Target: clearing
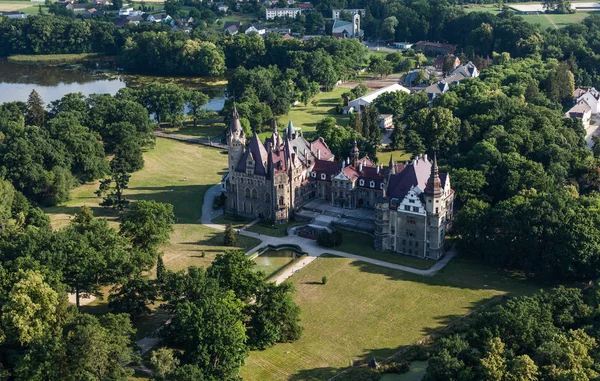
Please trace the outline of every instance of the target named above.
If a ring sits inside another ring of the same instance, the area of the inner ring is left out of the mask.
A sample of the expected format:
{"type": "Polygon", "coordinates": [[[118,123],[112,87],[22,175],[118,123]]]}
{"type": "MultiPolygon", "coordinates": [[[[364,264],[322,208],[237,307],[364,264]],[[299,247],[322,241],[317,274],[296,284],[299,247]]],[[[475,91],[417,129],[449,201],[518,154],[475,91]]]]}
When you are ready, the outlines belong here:
{"type": "Polygon", "coordinates": [[[374,357],[380,360],[455,320],[498,295],[515,295],[535,292],[539,287],[512,274],[474,263],[462,258],[455,258],[433,278],[422,277],[349,259],[329,256],[322,256],[289,279],[297,288],[295,299],[301,309],[301,317],[304,330],[302,338],[294,343],[279,344],[266,350],[252,352],[240,375],[246,380],[325,380],[347,367],[353,361],[374,357]],[[329,277],[326,285],[321,284],[322,275],[329,277]]]}

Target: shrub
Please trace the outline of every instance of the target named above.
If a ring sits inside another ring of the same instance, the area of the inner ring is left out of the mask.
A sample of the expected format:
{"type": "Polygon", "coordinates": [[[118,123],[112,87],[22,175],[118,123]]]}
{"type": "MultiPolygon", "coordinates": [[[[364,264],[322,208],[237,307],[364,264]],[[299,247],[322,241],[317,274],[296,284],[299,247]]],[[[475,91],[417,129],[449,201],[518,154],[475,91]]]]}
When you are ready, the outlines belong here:
{"type": "Polygon", "coordinates": [[[342,234],[338,231],[334,231],[330,233],[326,231],[321,231],[317,237],[317,244],[324,247],[333,247],[338,246],[342,244],[342,234]]]}
{"type": "Polygon", "coordinates": [[[231,224],[227,224],[225,229],[224,240],[224,245],[227,246],[234,246],[236,243],[236,236],[233,228],[231,224]]]}
{"type": "Polygon", "coordinates": [[[328,280],[327,276],[324,275],[322,278],[322,284],[324,285],[326,284],[328,280]]]}

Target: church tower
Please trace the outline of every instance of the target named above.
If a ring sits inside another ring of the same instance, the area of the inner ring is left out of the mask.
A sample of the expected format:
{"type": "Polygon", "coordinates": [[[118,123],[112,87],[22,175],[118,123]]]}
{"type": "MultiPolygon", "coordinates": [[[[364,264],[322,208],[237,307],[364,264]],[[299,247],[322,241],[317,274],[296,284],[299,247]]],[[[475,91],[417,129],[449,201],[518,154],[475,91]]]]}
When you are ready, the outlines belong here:
{"type": "Polygon", "coordinates": [[[231,174],[233,172],[244,152],[246,143],[246,139],[240,122],[239,115],[235,106],[234,107],[232,118],[227,132],[228,154],[228,168],[231,174]]]}
{"type": "Polygon", "coordinates": [[[434,160],[431,169],[431,173],[424,190],[425,206],[427,214],[427,245],[429,253],[429,257],[439,258],[443,250],[445,235],[445,222],[446,210],[444,194],[439,174],[436,155],[434,153],[434,160]]]}

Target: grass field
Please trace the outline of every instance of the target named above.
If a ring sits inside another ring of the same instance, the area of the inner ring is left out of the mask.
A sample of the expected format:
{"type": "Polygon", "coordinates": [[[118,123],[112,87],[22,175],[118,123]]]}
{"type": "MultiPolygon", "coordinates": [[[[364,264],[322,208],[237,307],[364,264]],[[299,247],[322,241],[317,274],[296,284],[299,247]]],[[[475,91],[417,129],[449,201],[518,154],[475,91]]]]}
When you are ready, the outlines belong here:
{"type": "MultiPolygon", "coordinates": [[[[316,107],[309,102],[308,106],[293,106],[287,115],[279,117],[278,126],[281,131],[287,126],[290,119],[295,127],[300,127],[307,138],[311,139],[317,136],[314,133],[317,124],[324,118],[330,116],[335,118],[338,125],[347,126],[349,119],[349,115],[335,114],[335,106],[340,103],[342,93],[350,91],[350,89],[338,87],[329,92],[323,92],[317,95],[314,99],[317,103],[316,107]]],[[[267,137],[271,136],[272,132],[268,131],[260,134],[260,138],[264,140],[267,137]]]]}
{"type": "Polygon", "coordinates": [[[102,57],[102,55],[95,53],[84,53],[80,54],[59,54],[37,55],[16,55],[10,56],[6,59],[10,62],[19,63],[69,63],[86,61],[92,59],[102,57]]]}
{"type": "Polygon", "coordinates": [[[279,344],[266,350],[252,352],[241,374],[244,380],[325,380],[346,367],[354,360],[362,360],[374,357],[379,361],[469,312],[498,295],[516,295],[534,292],[538,287],[510,274],[485,266],[471,263],[465,259],[455,257],[445,269],[432,278],[421,277],[344,258],[332,257],[321,257],[290,278],[297,288],[295,299],[301,309],[301,317],[304,330],[302,338],[294,343],[279,344]],[[329,277],[326,285],[321,284],[322,275],[329,277]]]}
{"type": "MultiPolygon", "coordinates": [[[[204,194],[207,189],[219,182],[226,166],[227,158],[226,153],[204,146],[188,144],[168,139],[157,139],[156,147],[144,154],[145,164],[144,169],[132,175],[126,195],[130,200],[150,199],[173,204],[176,220],[170,244],[163,248],[165,265],[172,270],[184,269],[192,265],[205,266],[211,262],[215,255],[229,249],[222,246],[223,233],[203,226],[198,221],[201,215],[204,194]]],[[[100,199],[93,193],[97,188],[97,183],[83,185],[72,192],[72,200],[62,205],[46,209],[51,218],[54,227],[59,228],[67,225],[71,216],[79,207],[86,205],[92,208],[96,216],[104,216],[114,221],[115,213],[98,206],[100,199]]],[[[238,246],[242,249],[248,249],[257,245],[260,241],[247,237],[238,237],[238,246]]]]}
{"type": "Polygon", "coordinates": [[[211,140],[212,139],[223,134],[225,128],[225,124],[219,118],[219,121],[200,121],[196,127],[193,126],[193,122],[185,122],[183,127],[179,128],[164,128],[162,131],[168,134],[178,134],[197,137],[202,138],[206,138],[210,136],[211,140]]]}
{"type": "MultiPolygon", "coordinates": [[[[570,24],[582,22],[583,19],[588,16],[594,14],[600,14],[598,11],[578,11],[572,14],[535,14],[517,15],[521,17],[527,22],[534,24],[539,24],[543,30],[550,28],[559,28],[570,24]]],[[[495,14],[501,13],[496,5],[490,4],[485,5],[481,5],[466,7],[464,11],[471,12],[480,11],[495,14]]],[[[511,7],[510,3],[506,4],[506,6],[511,7]]],[[[526,3],[529,5],[534,3],[526,3]]]]}
{"type": "Polygon", "coordinates": [[[402,374],[385,374],[381,377],[380,381],[420,381],[424,375],[427,367],[428,361],[414,361],[410,363],[410,368],[409,372],[402,374]]]}
{"type": "Polygon", "coordinates": [[[42,5],[42,9],[47,13],[48,9],[43,3],[33,3],[29,1],[5,0],[0,0],[0,11],[17,11],[29,14],[31,15],[39,13],[39,5],[42,5]]]}

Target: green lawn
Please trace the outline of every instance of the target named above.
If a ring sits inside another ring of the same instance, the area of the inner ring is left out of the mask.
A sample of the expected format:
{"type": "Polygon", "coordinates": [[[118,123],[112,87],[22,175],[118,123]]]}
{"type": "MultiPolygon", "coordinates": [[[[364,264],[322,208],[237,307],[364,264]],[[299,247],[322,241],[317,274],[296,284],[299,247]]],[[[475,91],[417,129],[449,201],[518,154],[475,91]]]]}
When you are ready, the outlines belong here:
{"type": "Polygon", "coordinates": [[[246,225],[252,221],[252,219],[240,216],[235,216],[231,214],[223,214],[213,219],[212,223],[224,225],[230,224],[237,229],[241,228],[246,225]]]}
{"type": "Polygon", "coordinates": [[[193,122],[185,122],[182,128],[165,128],[160,131],[170,134],[177,134],[197,137],[202,138],[206,138],[210,137],[212,139],[223,134],[224,133],[225,125],[222,120],[214,120],[210,121],[200,121],[196,127],[194,127],[193,122]]]}
{"type": "Polygon", "coordinates": [[[343,235],[342,245],[335,247],[336,250],[375,259],[419,269],[427,269],[433,265],[435,261],[426,259],[422,259],[411,256],[388,252],[379,252],[374,249],[372,236],[342,229],[338,229],[343,235]]]}
{"type": "Polygon", "coordinates": [[[413,343],[424,336],[448,324],[498,295],[506,294],[513,295],[528,294],[536,291],[538,287],[512,274],[474,263],[462,258],[454,258],[446,268],[431,279],[344,258],[325,256],[319,258],[289,279],[297,288],[295,299],[301,309],[301,317],[304,330],[302,338],[294,343],[278,344],[266,350],[252,352],[241,374],[245,380],[325,380],[347,367],[354,360],[362,360],[373,357],[380,360],[413,343]],[[322,275],[329,277],[326,285],[321,284],[322,275]]]}
{"type": "MultiPolygon", "coordinates": [[[[150,199],[173,204],[176,220],[169,245],[163,248],[165,265],[172,270],[184,269],[192,265],[205,266],[209,264],[215,255],[231,248],[222,246],[223,233],[203,226],[199,223],[205,190],[219,182],[226,168],[227,156],[225,152],[199,145],[188,144],[172,140],[158,138],[155,148],[145,153],[145,169],[133,174],[126,194],[131,200],[150,199]]],[[[97,206],[100,200],[93,192],[99,187],[97,182],[77,187],[72,194],[72,200],[62,205],[46,209],[51,218],[54,228],[60,228],[67,224],[72,214],[84,205],[91,206],[96,216],[108,217],[116,225],[114,212],[97,206]]],[[[257,246],[259,241],[249,237],[238,237],[238,248],[245,250],[257,246]]]]}
{"type": "Polygon", "coordinates": [[[287,229],[292,226],[300,224],[297,222],[289,222],[291,223],[273,225],[265,222],[258,222],[249,228],[248,231],[276,237],[283,237],[287,236],[287,229]]]}
{"type": "Polygon", "coordinates": [[[48,8],[42,3],[32,3],[26,0],[22,1],[8,0],[0,0],[0,11],[17,11],[25,13],[32,15],[39,13],[39,5],[42,5],[42,8],[45,13],[48,13],[48,8]]]}
{"type": "MultiPolygon", "coordinates": [[[[318,102],[316,107],[309,102],[308,106],[301,105],[292,107],[287,115],[280,116],[277,123],[280,131],[287,127],[289,120],[291,119],[295,127],[300,127],[307,138],[311,139],[316,137],[315,130],[318,123],[324,118],[330,116],[334,117],[339,125],[348,126],[349,116],[335,113],[335,106],[340,103],[342,93],[350,91],[350,89],[338,87],[329,92],[323,92],[317,95],[314,99],[318,102]]],[[[258,134],[262,140],[271,136],[272,131],[269,131],[258,134]]]]}
{"type": "Polygon", "coordinates": [[[10,56],[6,59],[10,62],[19,63],[47,63],[51,64],[62,63],[70,63],[86,61],[98,58],[103,57],[103,55],[95,53],[83,53],[81,54],[58,54],[36,55],[16,55],[10,56]]]}
{"type": "Polygon", "coordinates": [[[392,156],[394,161],[397,162],[403,163],[410,160],[412,155],[402,150],[398,150],[394,151],[384,150],[386,151],[378,151],[376,155],[377,159],[378,159],[379,163],[383,163],[386,167],[389,164],[390,155],[392,156]]]}

